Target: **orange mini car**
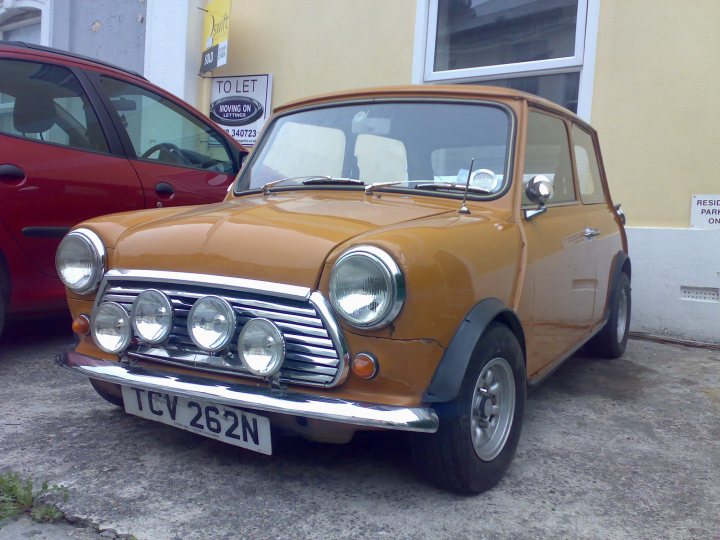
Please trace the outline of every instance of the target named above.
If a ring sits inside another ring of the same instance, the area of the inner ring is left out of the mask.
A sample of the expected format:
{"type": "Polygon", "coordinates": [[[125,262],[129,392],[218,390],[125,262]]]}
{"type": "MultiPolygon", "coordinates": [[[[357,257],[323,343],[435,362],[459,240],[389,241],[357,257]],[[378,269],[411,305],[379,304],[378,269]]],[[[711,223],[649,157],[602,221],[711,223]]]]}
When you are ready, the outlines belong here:
{"type": "Polygon", "coordinates": [[[273,436],[286,429],[318,441],[347,442],[357,430],[384,429],[411,431],[413,455],[421,471],[437,484],[461,493],[477,493],[494,486],[508,469],[520,438],[527,385],[536,383],[586,342],[603,357],[619,357],[625,349],[630,315],[630,266],[622,215],[610,199],[595,131],[571,112],[534,96],[496,87],[420,86],[352,91],[300,101],[278,109],[224,201],[215,205],[130,212],[84,221],[66,236],[57,253],[57,269],[68,289],[68,298],[80,344],[60,360],[66,366],[87,376],[100,395],[131,413],[256,451],[271,453],[273,436]]]}

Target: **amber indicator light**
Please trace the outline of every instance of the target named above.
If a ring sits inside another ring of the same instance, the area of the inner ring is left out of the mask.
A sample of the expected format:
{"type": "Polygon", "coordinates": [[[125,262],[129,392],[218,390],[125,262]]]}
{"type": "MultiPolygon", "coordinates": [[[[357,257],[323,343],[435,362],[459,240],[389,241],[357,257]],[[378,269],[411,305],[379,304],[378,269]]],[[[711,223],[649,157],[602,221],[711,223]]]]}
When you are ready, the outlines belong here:
{"type": "Polygon", "coordinates": [[[367,353],[359,353],[352,359],[352,370],[354,374],[363,379],[371,379],[377,375],[378,371],[378,364],[376,358],[367,353]]]}
{"type": "Polygon", "coordinates": [[[72,324],[72,328],[73,332],[79,335],[84,336],[89,334],[90,330],[90,321],[86,315],[81,315],[74,319],[72,324]]]}

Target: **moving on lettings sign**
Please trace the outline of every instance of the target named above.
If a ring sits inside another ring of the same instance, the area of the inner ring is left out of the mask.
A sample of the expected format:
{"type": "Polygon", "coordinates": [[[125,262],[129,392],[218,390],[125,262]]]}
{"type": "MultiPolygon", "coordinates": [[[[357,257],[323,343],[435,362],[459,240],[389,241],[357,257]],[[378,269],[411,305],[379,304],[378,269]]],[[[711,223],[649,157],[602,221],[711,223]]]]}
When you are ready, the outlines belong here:
{"type": "Polygon", "coordinates": [[[255,145],[257,138],[271,111],[272,78],[270,74],[224,77],[217,77],[212,79],[212,88],[210,112],[209,117],[221,126],[237,141],[248,148],[255,145]]]}

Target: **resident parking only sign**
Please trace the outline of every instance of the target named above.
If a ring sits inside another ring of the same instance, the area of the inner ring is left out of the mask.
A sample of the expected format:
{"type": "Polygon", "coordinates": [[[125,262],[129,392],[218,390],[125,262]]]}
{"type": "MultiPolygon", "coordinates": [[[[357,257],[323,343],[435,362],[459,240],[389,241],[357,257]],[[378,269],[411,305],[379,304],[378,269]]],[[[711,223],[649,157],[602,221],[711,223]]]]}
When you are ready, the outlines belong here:
{"type": "Polygon", "coordinates": [[[210,118],[224,128],[236,141],[247,147],[251,147],[255,145],[258,135],[271,112],[272,76],[268,74],[255,75],[212,78],[212,89],[210,111],[210,118]]]}
{"type": "Polygon", "coordinates": [[[691,213],[691,228],[706,229],[720,229],[720,194],[692,194],[691,213]]]}

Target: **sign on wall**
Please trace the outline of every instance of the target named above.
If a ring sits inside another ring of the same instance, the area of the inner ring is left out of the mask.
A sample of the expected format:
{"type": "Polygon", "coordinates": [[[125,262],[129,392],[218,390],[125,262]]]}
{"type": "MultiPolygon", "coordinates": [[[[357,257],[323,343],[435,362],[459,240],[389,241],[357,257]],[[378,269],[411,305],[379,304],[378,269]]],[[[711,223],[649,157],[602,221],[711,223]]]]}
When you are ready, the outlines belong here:
{"type": "Polygon", "coordinates": [[[231,6],[231,0],[208,0],[207,7],[205,11],[203,38],[203,49],[201,57],[201,65],[200,72],[203,73],[227,64],[228,43],[231,6]]]}
{"type": "Polygon", "coordinates": [[[212,78],[212,87],[210,111],[209,117],[224,128],[236,141],[245,146],[254,146],[258,135],[265,123],[271,111],[272,75],[268,74],[257,75],[222,77],[212,78]]]}
{"type": "Polygon", "coordinates": [[[720,229],[720,194],[694,194],[692,197],[691,210],[691,220],[690,224],[691,228],[708,229],[720,229]]]}

